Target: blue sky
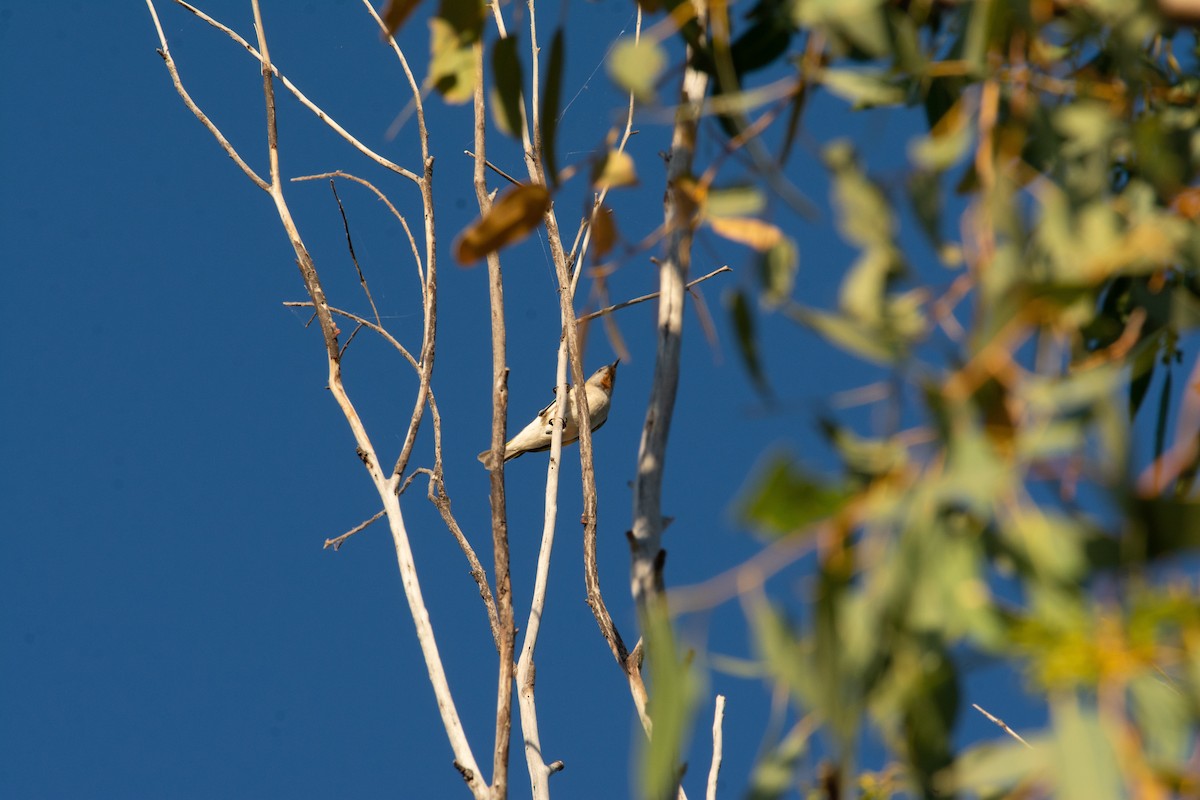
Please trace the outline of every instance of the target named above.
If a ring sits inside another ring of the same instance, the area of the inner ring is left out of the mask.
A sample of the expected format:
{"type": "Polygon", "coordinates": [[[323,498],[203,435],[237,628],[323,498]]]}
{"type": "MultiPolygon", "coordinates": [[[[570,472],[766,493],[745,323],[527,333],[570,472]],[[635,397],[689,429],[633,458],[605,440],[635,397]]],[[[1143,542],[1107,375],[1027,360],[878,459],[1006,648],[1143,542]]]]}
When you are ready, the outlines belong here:
{"type": "MultiPolygon", "coordinates": [[[[144,4],[0,2],[1,259],[9,286],[0,296],[7,332],[0,344],[6,378],[0,439],[8,548],[0,567],[0,795],[11,797],[460,796],[384,526],[368,529],[335,554],[320,545],[378,510],[346,424],[325,389],[326,367],[318,331],[282,302],[306,298],[270,199],[251,185],[182,106],[160,61],[153,27],[144,4]]],[[[736,270],[703,286],[718,338],[710,345],[690,309],[664,499],[670,585],[702,581],[756,552],[759,544],[736,524],[732,506],[764,451],[785,447],[819,465],[828,463],[810,420],[833,394],[879,376],[785,321],[768,317],[761,332],[765,365],[780,402],[764,409],[737,358],[721,294],[754,281],[751,254],[703,234],[694,252],[696,276],[728,262],[736,270]]],[[[638,730],[629,695],[583,600],[577,461],[573,448],[564,460],[558,541],[537,665],[546,756],[567,762],[552,786],[564,798],[619,797],[630,793],[638,730]]],[[[477,213],[470,177],[470,113],[430,97],[441,252],[440,331],[434,383],[444,418],[447,481],[455,512],[488,567],[487,476],[474,457],[489,442],[490,366],[486,272],[454,266],[448,243],[477,213]]],[[[316,102],[381,154],[416,168],[413,125],[389,141],[385,132],[408,101],[401,73],[358,2],[268,3],[263,9],[274,61],[316,102]]],[[[451,684],[478,760],[490,763],[496,655],[465,563],[417,480],[404,499],[406,518],[451,684]]],[[[636,639],[627,588],[630,482],[653,368],[654,304],[622,311],[617,320],[633,357],[620,367],[613,413],[597,438],[601,575],[610,609],[629,642],[636,639]]],[[[187,87],[254,167],[266,173],[260,81],[255,62],[225,37],[165,2],[158,7],[187,87]]],[[[513,429],[550,399],[558,334],[556,283],[541,234],[504,253],[513,429]]],[[[603,140],[624,102],[601,68],[604,49],[633,26],[632,2],[572,4],[573,26],[591,36],[569,38],[559,161],[580,164],[603,140]]],[[[402,233],[367,192],[339,184],[360,259],[386,323],[413,350],[420,344],[417,281],[402,233]]],[[[815,154],[820,143],[843,134],[858,139],[874,172],[898,171],[916,119],[900,112],[855,116],[826,96],[806,116],[804,145],[788,178],[825,208],[828,186],[815,154]]],[[[767,721],[771,695],[759,680],[710,672],[685,787],[701,795],[713,693],[728,694],[723,797],[741,793],[767,721]]],[[[387,464],[401,443],[416,385],[410,370],[373,338],[360,333],[346,359],[346,381],[387,464]]],[[[288,177],[344,168],[375,181],[419,225],[416,192],[359,157],[290,99],[280,103],[283,170],[288,177]]],[[[366,310],[327,183],[289,185],[288,195],[334,306],[366,310]]],[[[544,454],[511,463],[507,479],[517,619],[527,614],[541,521],[544,454]]],[[[643,185],[612,197],[627,241],[648,235],[661,217],[663,125],[646,114],[632,143],[643,185]]],[[[776,216],[801,243],[800,300],[828,307],[850,255],[827,218],[809,222],[776,216]]],[[[741,612],[735,602],[681,623],[693,643],[716,654],[749,657],[741,612]]],[[[608,283],[614,302],[655,290],[654,251],[629,253],[608,283]]],[[[964,701],[1019,694],[1018,676],[985,668],[970,675],[964,701]]],[[[252,39],[249,2],[222,0],[202,7],[252,39]]],[[[560,223],[573,236],[586,189],[578,179],[557,198],[560,223]]],[[[427,31],[419,15],[401,41],[420,75],[427,31]]],[[[586,372],[614,357],[598,325],[589,335],[586,372]]],[[[514,147],[495,136],[489,155],[515,175],[522,171],[514,147]]],[[[770,585],[787,602],[800,597],[799,569],[770,585]]],[[[528,793],[520,751],[513,748],[513,797],[528,793]]],[[[962,737],[990,735],[990,723],[964,715],[962,737]]],[[[431,462],[428,425],[413,465],[431,462]]],[[[702,162],[716,154],[716,128],[707,129],[702,162]]],[[[1005,718],[1014,728],[1038,714],[1015,708],[1005,718]]]]}

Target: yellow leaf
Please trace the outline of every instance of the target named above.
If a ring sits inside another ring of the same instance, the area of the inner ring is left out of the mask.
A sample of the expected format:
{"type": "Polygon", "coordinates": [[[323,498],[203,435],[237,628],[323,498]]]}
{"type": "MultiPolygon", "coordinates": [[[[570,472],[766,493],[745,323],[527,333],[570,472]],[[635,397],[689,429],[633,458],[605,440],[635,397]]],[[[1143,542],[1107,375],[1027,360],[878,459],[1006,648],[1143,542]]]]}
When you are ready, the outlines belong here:
{"type": "Polygon", "coordinates": [[[706,220],[715,233],[730,240],[744,244],[760,252],[768,251],[783,239],[783,234],[777,226],[754,218],[732,217],[713,217],[706,220]]]}
{"type": "Polygon", "coordinates": [[[461,20],[449,20],[439,16],[429,20],[431,35],[429,73],[428,80],[443,96],[446,102],[453,104],[466,103],[473,98],[475,74],[473,47],[478,38],[478,32],[470,27],[456,27],[461,20]]]}
{"type": "Polygon", "coordinates": [[[492,252],[523,238],[539,225],[551,202],[550,194],[546,187],[540,185],[522,184],[510,189],[495,202],[488,213],[462,232],[455,243],[455,257],[464,266],[472,264],[492,252]]]}
{"type": "Polygon", "coordinates": [[[610,150],[602,161],[598,161],[594,164],[592,174],[592,183],[594,188],[598,190],[633,186],[637,185],[638,181],[635,164],[632,158],[627,152],[614,150],[610,150]]]}

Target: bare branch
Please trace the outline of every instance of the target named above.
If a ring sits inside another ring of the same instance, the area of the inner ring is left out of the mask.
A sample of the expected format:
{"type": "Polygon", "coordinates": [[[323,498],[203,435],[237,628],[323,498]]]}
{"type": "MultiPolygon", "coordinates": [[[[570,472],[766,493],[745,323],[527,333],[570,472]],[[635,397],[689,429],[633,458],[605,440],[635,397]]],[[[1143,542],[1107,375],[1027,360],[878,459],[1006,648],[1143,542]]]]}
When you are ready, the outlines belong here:
{"type": "Polygon", "coordinates": [[[397,218],[403,229],[409,242],[416,266],[423,292],[426,287],[426,279],[421,257],[414,237],[406,219],[396,208],[384,193],[382,192],[370,182],[360,177],[340,170],[330,172],[291,178],[292,182],[297,182],[338,177],[358,183],[373,192],[381,202],[385,204],[393,215],[397,218]]]}
{"type": "MultiPolygon", "coordinates": [[[[520,185],[520,181],[515,178],[488,160],[484,159],[485,166],[513,185],[520,185]]],[[[475,159],[475,154],[469,150],[464,150],[464,154],[475,159]]]]}
{"type": "Polygon", "coordinates": [[[724,695],[717,694],[715,701],[714,719],[712,728],[713,748],[712,759],[708,776],[706,800],[716,800],[718,779],[723,755],[723,741],[722,726],[726,699],[724,695]]]}
{"type": "Polygon", "coordinates": [[[707,86],[707,75],[689,67],[684,74],[680,111],[677,115],[667,167],[668,186],[665,205],[666,252],[659,269],[660,296],[657,326],[658,338],[654,380],[640,444],[634,486],[634,505],[632,534],[633,560],[631,571],[631,588],[640,613],[645,614],[657,603],[662,576],[657,572],[663,527],[661,499],[667,442],[678,384],[686,277],[690,263],[692,238],[695,222],[695,204],[687,194],[683,183],[692,173],[698,122],[707,86]]]}
{"type": "MultiPolygon", "coordinates": [[[[515,624],[512,602],[504,468],[508,394],[507,390],[506,337],[502,279],[498,253],[492,252],[487,255],[493,366],[492,439],[489,479],[497,608],[500,635],[492,787],[494,796],[502,798],[507,796],[512,716],[512,694],[514,674],[515,624]]],[[[475,65],[475,88],[473,97],[475,162],[474,167],[474,185],[481,216],[491,209],[491,199],[486,182],[486,114],[484,106],[483,49],[481,43],[476,43],[473,53],[475,65]]]]}
{"type": "MultiPolygon", "coordinates": [[[[274,65],[270,65],[271,71],[296,98],[318,118],[361,153],[384,168],[417,182],[420,178],[414,173],[377,154],[352,135],[308,98],[284,75],[274,65]]],[[[223,32],[240,45],[261,64],[265,63],[264,56],[247,41],[233,30],[183,0],[172,0],[178,5],[212,26],[223,32]]]]}
{"type": "MultiPolygon", "coordinates": [[[[329,389],[350,425],[361,457],[383,503],[391,528],[400,574],[429,677],[456,764],[467,779],[469,787],[478,800],[488,798],[488,788],[481,778],[450,690],[420,586],[411,548],[398,498],[399,476],[395,473],[389,478],[384,475],[370,439],[343,386],[336,337],[336,329],[312,260],[299,235],[283,195],[280,174],[273,77],[259,1],[252,0],[261,59],[267,120],[267,133],[271,170],[271,194],[283,225],[293,245],[306,287],[314,304],[326,343],[329,372],[329,389]]],[[[423,348],[422,371],[422,394],[418,411],[414,413],[410,432],[414,429],[424,408],[428,373],[432,365],[432,343],[429,309],[433,298],[426,296],[426,338],[423,348]]],[[[429,283],[433,281],[433,259],[431,250],[429,283]]],[[[428,199],[428,186],[423,182],[423,199],[428,199]]],[[[433,233],[427,230],[427,240],[433,233]]]]}
{"type": "Polygon", "coordinates": [[[1000,719],[989,713],[977,704],[973,703],[972,706],[978,711],[1008,734],[1027,747],[1033,749],[1031,745],[1005,723],[1000,719]]]}
{"type": "MultiPolygon", "coordinates": [[[[653,292],[586,314],[577,318],[576,323],[579,324],[606,315],[633,305],[639,304],[659,297],[661,292],[653,292]]],[[[730,266],[726,265],[686,284],[685,289],[690,290],[696,285],[724,272],[732,272],[730,266]]]]}
{"type": "Polygon", "coordinates": [[[332,549],[336,551],[340,549],[340,547],[348,538],[365,529],[385,515],[386,511],[382,510],[353,528],[337,537],[330,539],[326,539],[322,549],[332,549]]]}
{"type": "Polygon", "coordinates": [[[193,113],[213,136],[221,147],[255,185],[265,191],[270,191],[270,187],[241,157],[235,149],[212,122],[196,104],[183,86],[174,61],[170,54],[165,35],[152,0],[146,0],[162,47],[157,51],[163,59],[174,86],[187,108],[193,113]]]}
{"type": "Polygon", "coordinates": [[[372,309],[377,324],[382,326],[378,310],[371,294],[366,280],[355,253],[347,216],[343,205],[337,192],[335,181],[330,177],[330,187],[342,218],[349,254],[355,267],[362,287],[372,309]]]}

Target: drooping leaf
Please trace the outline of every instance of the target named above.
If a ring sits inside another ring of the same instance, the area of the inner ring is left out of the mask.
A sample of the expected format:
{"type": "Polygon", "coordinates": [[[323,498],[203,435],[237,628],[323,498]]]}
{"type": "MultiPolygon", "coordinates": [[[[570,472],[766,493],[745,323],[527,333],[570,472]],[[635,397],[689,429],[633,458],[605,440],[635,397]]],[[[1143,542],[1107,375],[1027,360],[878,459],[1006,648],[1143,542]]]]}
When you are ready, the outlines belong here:
{"type": "Polygon", "coordinates": [[[799,264],[799,256],[794,240],[786,236],[758,257],[758,269],[763,291],[762,299],[767,307],[775,307],[785,302],[791,297],[799,264]]]}
{"type": "Polygon", "coordinates": [[[618,233],[612,211],[604,204],[595,209],[591,221],[592,256],[594,261],[600,261],[611,251],[618,238],[618,233]]]}
{"type": "Polygon", "coordinates": [[[388,0],[380,14],[388,35],[393,36],[402,26],[412,12],[419,4],[421,0],[388,0]]]}
{"type": "Polygon", "coordinates": [[[757,390],[763,394],[771,394],[761,362],[755,330],[755,321],[753,308],[744,291],[739,289],[730,292],[726,296],[736,335],[738,350],[757,390]]]}
{"type": "Polygon", "coordinates": [[[561,25],[555,32],[551,42],[545,90],[543,94],[540,118],[542,129],[542,152],[551,186],[558,187],[558,171],[556,155],[556,138],[561,102],[561,92],[563,73],[565,66],[565,35],[561,25]]]}
{"type": "Polygon", "coordinates": [[[501,131],[517,139],[521,139],[523,128],[523,116],[521,112],[523,79],[521,63],[518,54],[518,39],[511,35],[495,41],[492,52],[492,69],[498,101],[493,106],[497,124],[501,131]]]}
{"type": "Polygon", "coordinates": [[[539,225],[551,202],[551,196],[546,187],[532,184],[521,184],[510,189],[498,198],[486,215],[475,222],[461,233],[455,243],[455,257],[463,267],[472,264],[490,253],[525,237],[539,225]]]}
{"type": "Polygon", "coordinates": [[[767,17],[758,20],[743,31],[731,45],[730,54],[736,74],[743,75],[761,69],[776,63],[787,50],[790,43],[793,32],[789,21],[778,17],[774,18],[767,17]]]}

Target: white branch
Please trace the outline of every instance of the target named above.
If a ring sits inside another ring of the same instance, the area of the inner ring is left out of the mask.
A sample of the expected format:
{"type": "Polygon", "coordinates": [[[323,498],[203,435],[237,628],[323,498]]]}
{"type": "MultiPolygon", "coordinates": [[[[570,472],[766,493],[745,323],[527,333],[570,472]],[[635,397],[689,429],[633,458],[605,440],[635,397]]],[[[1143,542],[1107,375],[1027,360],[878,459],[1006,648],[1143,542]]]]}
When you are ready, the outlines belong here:
{"type": "Polygon", "coordinates": [[[718,694],[715,701],[714,717],[712,729],[713,747],[712,759],[708,776],[706,800],[716,800],[718,779],[723,755],[723,741],[722,726],[726,700],[725,696],[718,694]]]}

